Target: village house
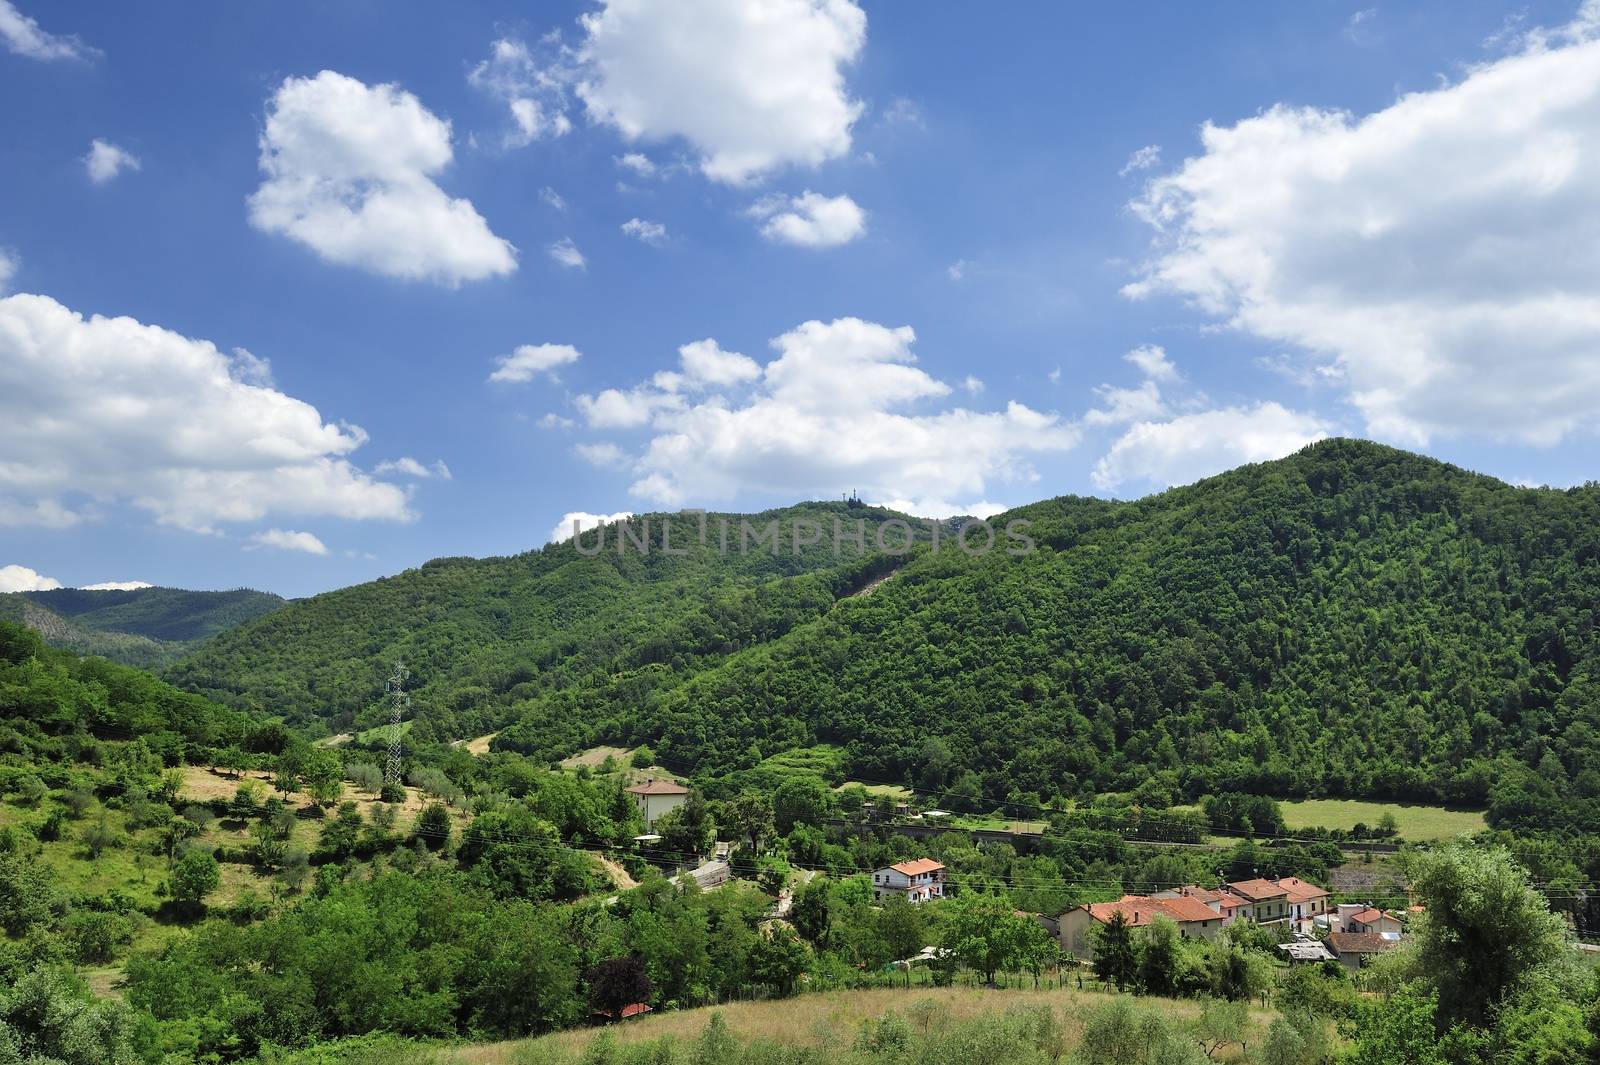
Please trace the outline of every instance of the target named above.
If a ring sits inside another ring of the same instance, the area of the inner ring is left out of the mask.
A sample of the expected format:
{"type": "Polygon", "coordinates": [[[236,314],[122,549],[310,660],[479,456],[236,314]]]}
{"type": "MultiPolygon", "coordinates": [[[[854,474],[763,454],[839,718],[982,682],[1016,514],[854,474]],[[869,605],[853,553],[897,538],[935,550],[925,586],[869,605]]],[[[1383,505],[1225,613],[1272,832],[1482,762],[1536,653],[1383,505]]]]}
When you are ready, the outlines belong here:
{"type": "Polygon", "coordinates": [[[1218,905],[1224,919],[1224,926],[1232,924],[1236,920],[1242,919],[1249,920],[1254,904],[1249,900],[1226,890],[1218,890],[1218,905]]]}
{"type": "Polygon", "coordinates": [[[624,790],[632,797],[647,827],[652,826],[661,815],[684,804],[689,794],[688,788],[674,781],[650,779],[643,783],[631,786],[624,790]]]}
{"type": "Polygon", "coordinates": [[[895,864],[873,872],[874,899],[880,901],[898,895],[913,903],[918,903],[944,897],[945,866],[935,860],[924,858],[895,864]]]}
{"type": "Polygon", "coordinates": [[[1347,904],[1339,906],[1339,915],[1341,919],[1341,931],[1348,933],[1400,933],[1404,927],[1398,916],[1372,907],[1347,904]]]}
{"type": "Polygon", "coordinates": [[[1114,914],[1121,913],[1130,928],[1147,929],[1159,916],[1172,920],[1183,937],[1211,941],[1216,939],[1224,922],[1220,912],[1196,898],[1169,893],[1168,897],[1125,896],[1117,902],[1083,904],[1061,915],[1059,922],[1059,941],[1063,949],[1081,958],[1092,960],[1094,956],[1094,929],[1109,924],[1114,914]]]}
{"type": "Polygon", "coordinates": [[[1224,886],[1232,894],[1250,902],[1249,911],[1239,914],[1258,924],[1268,924],[1291,919],[1291,915],[1288,889],[1277,880],[1257,879],[1229,883],[1224,886]]]}
{"type": "Polygon", "coordinates": [[[1333,932],[1328,937],[1328,947],[1347,970],[1354,972],[1366,965],[1376,956],[1397,947],[1402,940],[1399,933],[1382,934],[1373,932],[1333,932]]]}
{"type": "Polygon", "coordinates": [[[1166,891],[1156,893],[1151,897],[1162,898],[1175,897],[1179,896],[1193,898],[1221,913],[1222,892],[1209,889],[1196,885],[1185,885],[1166,891]]]}
{"type": "Polygon", "coordinates": [[[1195,885],[1186,885],[1156,893],[1150,897],[1160,899],[1168,899],[1182,897],[1200,902],[1221,916],[1223,927],[1227,926],[1243,912],[1247,914],[1251,902],[1221,888],[1214,890],[1195,885]]]}
{"type": "Polygon", "coordinates": [[[1014,915],[1030,920],[1039,925],[1053,938],[1060,939],[1060,916],[1054,917],[1039,913],[1019,910],[1013,910],[1014,915]]]}
{"type": "Polygon", "coordinates": [[[1287,890],[1291,924],[1298,931],[1309,931],[1313,929],[1317,918],[1328,911],[1330,899],[1329,891],[1293,876],[1279,878],[1275,881],[1287,890]]]}

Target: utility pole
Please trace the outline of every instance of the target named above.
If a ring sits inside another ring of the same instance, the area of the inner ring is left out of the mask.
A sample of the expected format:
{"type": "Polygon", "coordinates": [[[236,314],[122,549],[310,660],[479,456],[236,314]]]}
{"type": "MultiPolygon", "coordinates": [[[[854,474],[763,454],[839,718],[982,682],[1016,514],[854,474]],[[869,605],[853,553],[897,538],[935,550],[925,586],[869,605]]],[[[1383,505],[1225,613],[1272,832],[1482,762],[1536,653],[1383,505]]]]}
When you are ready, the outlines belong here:
{"type": "Polygon", "coordinates": [[[385,778],[386,783],[400,784],[402,765],[402,739],[401,724],[404,710],[409,706],[409,696],[404,689],[405,682],[410,675],[402,660],[397,659],[386,686],[387,693],[391,701],[390,732],[385,778]]]}

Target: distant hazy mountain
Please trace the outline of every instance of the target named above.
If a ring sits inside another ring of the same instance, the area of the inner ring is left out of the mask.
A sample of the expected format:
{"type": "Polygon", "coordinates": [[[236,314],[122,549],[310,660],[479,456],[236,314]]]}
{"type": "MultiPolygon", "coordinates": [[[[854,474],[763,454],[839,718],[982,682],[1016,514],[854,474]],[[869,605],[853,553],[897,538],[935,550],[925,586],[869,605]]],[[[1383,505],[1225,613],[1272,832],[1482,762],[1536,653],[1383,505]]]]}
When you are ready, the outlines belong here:
{"type": "Polygon", "coordinates": [[[128,664],[151,666],[171,661],[214,634],[278,609],[286,602],[278,595],[246,589],[213,592],[154,587],[126,590],[57,589],[0,595],[0,618],[22,622],[40,632],[49,644],[78,653],[97,655],[128,664]]]}

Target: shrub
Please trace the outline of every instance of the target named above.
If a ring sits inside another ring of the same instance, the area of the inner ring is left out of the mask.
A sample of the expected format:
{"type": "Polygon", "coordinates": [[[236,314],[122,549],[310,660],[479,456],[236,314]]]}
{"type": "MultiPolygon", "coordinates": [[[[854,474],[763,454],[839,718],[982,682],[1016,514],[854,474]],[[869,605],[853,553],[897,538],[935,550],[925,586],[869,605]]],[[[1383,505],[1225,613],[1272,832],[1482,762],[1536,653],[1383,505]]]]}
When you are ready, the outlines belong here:
{"type": "Polygon", "coordinates": [[[369,792],[379,792],[384,783],[383,773],[376,765],[360,762],[352,762],[345,768],[345,778],[359,789],[369,792]]]}
{"type": "Polygon", "coordinates": [[[117,948],[131,942],[133,935],[131,924],[126,918],[115,913],[89,910],[81,910],[71,914],[66,923],[66,934],[74,960],[84,964],[104,964],[110,962],[115,955],[117,948]]]}
{"type": "Polygon", "coordinates": [[[435,850],[441,850],[448,846],[451,834],[451,822],[448,810],[443,804],[436,802],[428,805],[418,816],[413,826],[413,834],[429,848],[435,850]]]}

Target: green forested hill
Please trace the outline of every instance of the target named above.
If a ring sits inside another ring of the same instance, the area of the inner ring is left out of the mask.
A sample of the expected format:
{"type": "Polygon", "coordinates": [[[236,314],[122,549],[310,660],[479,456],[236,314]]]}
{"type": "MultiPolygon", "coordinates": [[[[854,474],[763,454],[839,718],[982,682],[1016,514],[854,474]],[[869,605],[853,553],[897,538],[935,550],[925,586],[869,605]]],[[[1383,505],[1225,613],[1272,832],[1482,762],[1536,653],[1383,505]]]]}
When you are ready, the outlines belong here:
{"type": "MultiPolygon", "coordinates": [[[[1129,504],[1060,497],[995,519],[1029,518],[1039,550],[1022,558],[923,549],[870,595],[850,595],[903,560],[834,561],[829,543],[796,560],[695,548],[689,558],[581,557],[569,544],[508,559],[439,561],[404,575],[305,601],[221,636],[169,675],[182,684],[297,719],[349,723],[378,695],[386,659],[403,652],[422,682],[415,702],[420,741],[506,728],[499,744],[546,755],[601,741],[650,742],[665,759],[717,774],[785,749],[825,742],[844,746],[851,775],[1026,800],[1115,788],[1161,804],[1227,790],[1498,803],[1502,811],[1565,808],[1600,798],[1600,489],[1524,490],[1408,453],[1357,441],[1327,441],[1280,461],[1252,466],[1129,504]]],[[[782,519],[852,513],[836,503],[782,511],[782,519]]]]}
{"type": "MultiPolygon", "coordinates": [[[[556,756],[589,738],[614,707],[645,713],[671,686],[741,649],[775,639],[898,564],[898,559],[865,557],[849,542],[837,556],[831,539],[835,517],[850,529],[864,521],[870,550],[874,528],[899,516],[885,510],[844,503],[814,503],[747,517],[757,532],[777,521],[783,541],[775,557],[768,543],[741,542],[738,514],[728,517],[728,552],[720,551],[722,515],[706,515],[706,543],[701,546],[699,517],[675,516],[666,554],[662,542],[664,515],[650,515],[650,547],[643,552],[632,541],[619,553],[616,530],[608,530],[602,553],[588,558],[569,542],[507,558],[443,558],[390,578],[315,596],[221,635],[168,672],[169,679],[237,706],[283,715],[296,724],[324,723],[334,730],[372,724],[392,660],[402,656],[412,672],[417,723],[413,743],[480,734],[510,723],[501,745],[556,756]],[[813,522],[824,531],[823,542],[792,550],[795,523],[813,522]]],[[[592,531],[582,540],[592,550],[597,541],[592,531]]]]}
{"type": "Polygon", "coordinates": [[[970,560],[952,552],[914,562],[872,597],[842,604],[823,618],[693,679],[632,725],[667,757],[690,764],[737,764],[750,750],[821,741],[846,745],[850,771],[865,778],[949,786],[963,768],[990,798],[1123,789],[1163,803],[1226,790],[1497,802],[1504,814],[1558,818],[1600,798],[1600,487],[1564,491],[1519,489],[1411,454],[1360,442],[1327,441],[1282,461],[1244,468],[1136,503],[1087,509],[1079,500],[1053,500],[1022,509],[1042,549],[1029,557],[970,560]]]}
{"type": "Polygon", "coordinates": [[[98,655],[132,665],[149,666],[175,659],[200,640],[279,608],[286,601],[275,595],[248,589],[213,592],[154,587],[125,590],[64,589],[0,594],[0,619],[20,622],[37,630],[52,645],[78,653],[98,655]]]}
{"type": "Polygon", "coordinates": [[[239,744],[252,725],[243,715],[172,687],[138,669],[47,647],[36,632],[0,620],[0,790],[13,784],[13,773],[36,769],[47,761],[95,763],[97,758],[90,750],[97,736],[119,741],[136,739],[146,750],[175,765],[183,757],[198,757],[212,749],[239,744]]]}

